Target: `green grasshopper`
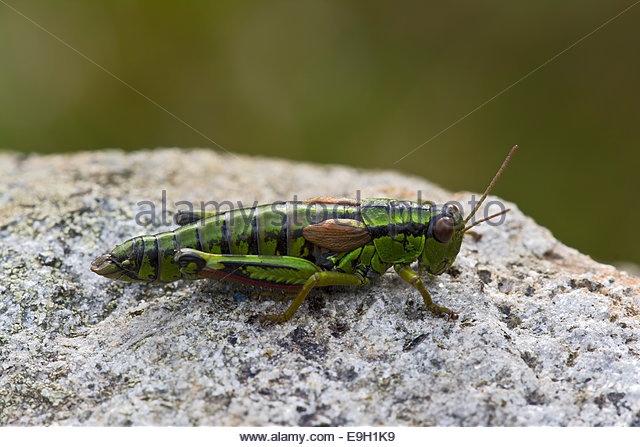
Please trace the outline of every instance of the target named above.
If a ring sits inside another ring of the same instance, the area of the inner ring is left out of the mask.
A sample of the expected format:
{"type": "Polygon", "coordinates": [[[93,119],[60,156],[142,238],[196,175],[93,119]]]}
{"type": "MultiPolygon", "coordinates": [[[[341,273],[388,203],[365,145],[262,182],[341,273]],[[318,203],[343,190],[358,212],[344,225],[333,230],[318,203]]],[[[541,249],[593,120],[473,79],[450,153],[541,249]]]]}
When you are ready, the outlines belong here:
{"type": "Polygon", "coordinates": [[[364,199],[360,202],[351,199],[319,198],[304,201],[282,202],[216,213],[203,211],[177,213],[176,222],[181,226],[173,231],[135,237],[126,241],[92,262],[91,271],[106,277],[131,282],[169,282],[181,279],[200,279],[237,280],[255,285],[283,289],[298,293],[289,307],[282,314],[262,316],[260,321],[281,323],[290,320],[312,288],[326,286],[358,286],[378,278],[392,266],[399,276],[419,291],[427,308],[436,315],[457,319],[457,313],[434,303],[420,276],[412,270],[411,264],[417,260],[420,272],[425,271],[430,275],[439,275],[450,267],[458,254],[464,236],[473,226],[509,211],[505,210],[467,226],[495,184],[517,147],[514,146],[475,207],[465,219],[455,205],[436,205],[426,202],[399,201],[390,199],[364,199]]]}

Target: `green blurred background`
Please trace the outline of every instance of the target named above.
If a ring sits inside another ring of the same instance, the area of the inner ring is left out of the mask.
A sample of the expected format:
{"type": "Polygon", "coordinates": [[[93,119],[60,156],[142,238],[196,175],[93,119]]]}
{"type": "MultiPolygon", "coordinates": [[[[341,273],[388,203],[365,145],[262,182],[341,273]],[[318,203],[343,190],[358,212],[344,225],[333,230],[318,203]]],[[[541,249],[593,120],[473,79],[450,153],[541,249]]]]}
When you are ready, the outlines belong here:
{"type": "Polygon", "coordinates": [[[635,2],[631,1],[426,1],[194,1],[68,0],[62,1],[0,0],[0,147],[26,152],[59,152],[107,148],[216,147],[212,143],[157,107],[6,6],[7,3],[230,151],[371,168],[390,168],[430,178],[448,189],[482,191],[511,146],[517,142],[522,147],[494,192],[515,203],[564,242],[605,262],[640,261],[639,215],[640,5],[635,6],[400,162],[393,163],[635,2]]]}

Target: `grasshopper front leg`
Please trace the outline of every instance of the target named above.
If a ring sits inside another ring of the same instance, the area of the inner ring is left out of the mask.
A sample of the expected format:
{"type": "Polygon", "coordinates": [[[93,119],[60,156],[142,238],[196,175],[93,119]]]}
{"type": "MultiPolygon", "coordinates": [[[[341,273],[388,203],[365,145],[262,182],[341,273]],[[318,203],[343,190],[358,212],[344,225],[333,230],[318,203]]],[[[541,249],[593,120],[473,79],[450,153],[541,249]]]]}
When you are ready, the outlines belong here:
{"type": "Polygon", "coordinates": [[[416,288],[422,295],[425,305],[430,311],[439,316],[447,316],[451,319],[454,320],[458,319],[458,315],[450,309],[438,305],[434,303],[421,278],[413,271],[409,265],[405,264],[396,264],[394,268],[401,278],[416,288]]]}
{"type": "Polygon", "coordinates": [[[209,278],[221,280],[238,280],[256,285],[296,290],[300,290],[286,311],[281,314],[263,316],[260,322],[267,323],[271,322],[280,323],[290,320],[313,287],[335,285],[360,285],[367,281],[362,276],[322,270],[312,262],[301,258],[286,256],[242,255],[227,255],[206,253],[201,251],[186,248],[179,250],[176,254],[175,259],[183,276],[190,278],[209,278]]]}

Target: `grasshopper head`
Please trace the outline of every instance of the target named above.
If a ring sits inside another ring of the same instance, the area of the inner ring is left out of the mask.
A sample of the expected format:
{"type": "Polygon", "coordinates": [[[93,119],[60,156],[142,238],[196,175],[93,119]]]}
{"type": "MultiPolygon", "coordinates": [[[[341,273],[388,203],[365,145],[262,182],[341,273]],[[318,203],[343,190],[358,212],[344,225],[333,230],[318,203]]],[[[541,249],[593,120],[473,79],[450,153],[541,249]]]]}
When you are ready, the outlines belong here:
{"type": "Polygon", "coordinates": [[[138,276],[141,265],[140,255],[143,251],[137,246],[141,243],[134,238],[116,246],[111,252],[103,254],[92,262],[91,269],[94,273],[108,278],[131,282],[135,282],[146,281],[138,276]]]}
{"type": "Polygon", "coordinates": [[[419,260],[420,266],[429,273],[434,275],[438,275],[442,273],[452,265],[460,249],[464,233],[464,219],[456,205],[444,205],[430,220],[426,235],[427,236],[422,256],[419,260]]]}
{"type": "Polygon", "coordinates": [[[481,198],[467,217],[463,218],[457,206],[451,204],[443,206],[440,210],[436,208],[435,217],[431,218],[427,231],[425,244],[422,256],[419,262],[421,267],[431,274],[436,275],[441,274],[452,265],[459,251],[465,233],[478,224],[506,213],[509,209],[505,210],[466,226],[476,213],[501,175],[518,146],[514,145],[510,151],[481,198]]]}

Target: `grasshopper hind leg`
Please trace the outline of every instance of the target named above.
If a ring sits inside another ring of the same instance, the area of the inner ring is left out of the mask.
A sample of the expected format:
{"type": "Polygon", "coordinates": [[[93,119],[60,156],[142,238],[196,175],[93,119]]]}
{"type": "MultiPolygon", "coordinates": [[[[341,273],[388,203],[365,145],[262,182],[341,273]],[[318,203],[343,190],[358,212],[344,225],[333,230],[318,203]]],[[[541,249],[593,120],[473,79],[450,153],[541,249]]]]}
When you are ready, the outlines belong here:
{"type": "Polygon", "coordinates": [[[281,323],[290,320],[313,287],[336,285],[361,285],[368,281],[362,275],[328,271],[322,271],[317,265],[305,259],[287,256],[233,255],[212,254],[192,249],[184,248],[176,253],[175,260],[183,277],[192,279],[207,278],[222,280],[233,280],[250,283],[254,285],[278,288],[297,292],[296,296],[288,308],[282,314],[262,316],[261,323],[281,323]]]}
{"type": "Polygon", "coordinates": [[[283,313],[276,315],[265,315],[259,320],[263,323],[282,323],[288,321],[295,313],[311,290],[315,287],[332,286],[354,286],[363,285],[367,280],[358,274],[351,274],[329,271],[322,271],[315,273],[309,277],[298,294],[288,308],[283,313]]]}

